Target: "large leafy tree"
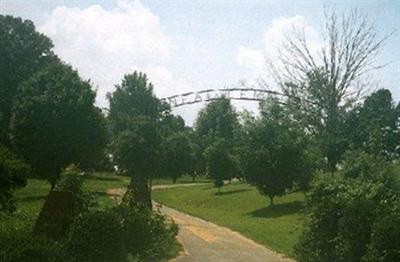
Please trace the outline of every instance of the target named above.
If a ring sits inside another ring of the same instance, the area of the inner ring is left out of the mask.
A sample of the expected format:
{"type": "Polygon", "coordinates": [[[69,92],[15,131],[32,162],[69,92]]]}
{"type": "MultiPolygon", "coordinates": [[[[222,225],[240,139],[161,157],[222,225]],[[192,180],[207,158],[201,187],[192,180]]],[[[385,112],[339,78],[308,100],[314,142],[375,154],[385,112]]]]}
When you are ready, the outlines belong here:
{"type": "Polygon", "coordinates": [[[49,38],[42,34],[36,31],[34,24],[28,20],[24,20],[10,16],[0,15],[0,81],[0,143],[5,144],[9,144],[8,134],[12,108],[12,102],[16,94],[18,94],[18,87],[21,82],[26,80],[36,72],[49,64],[49,62],[56,59],[52,51],[53,44],[49,38]]]}
{"type": "Polygon", "coordinates": [[[28,80],[21,84],[20,91],[16,97],[14,106],[11,126],[12,142],[17,151],[26,161],[30,163],[37,174],[45,178],[54,186],[59,177],[61,169],[74,162],[83,168],[89,167],[102,156],[106,138],[104,118],[100,110],[94,106],[95,94],[89,82],[81,79],[76,71],[66,64],[54,63],[35,74],[28,80]]]}
{"type": "Polygon", "coordinates": [[[229,179],[235,176],[235,172],[231,172],[228,170],[234,170],[234,161],[228,160],[221,162],[220,165],[225,167],[225,169],[218,168],[214,165],[218,165],[216,153],[226,156],[226,159],[234,158],[234,152],[235,140],[239,127],[238,116],[229,99],[225,97],[221,97],[209,103],[205,108],[200,111],[195,124],[195,129],[199,142],[200,151],[202,152],[204,168],[208,171],[209,175],[216,179],[216,187],[222,187],[221,179],[229,179]],[[215,172],[222,172],[226,174],[218,174],[215,172]]]}
{"type": "Polygon", "coordinates": [[[291,188],[298,174],[302,172],[304,161],[304,135],[296,122],[290,116],[286,108],[280,104],[278,100],[270,98],[260,104],[261,116],[255,119],[248,119],[245,124],[245,141],[244,146],[241,150],[241,157],[244,173],[248,182],[255,185],[261,194],[268,196],[272,205],[275,196],[283,195],[286,189],[291,188]]]}
{"type": "MultiPolygon", "coordinates": [[[[132,74],[125,75],[120,85],[117,85],[115,91],[109,95],[110,109],[108,117],[112,136],[112,144],[113,158],[120,171],[125,173],[132,177],[126,197],[133,204],[145,206],[151,209],[151,192],[150,183],[151,179],[159,174],[160,166],[161,147],[163,128],[163,121],[169,114],[170,110],[168,106],[160,101],[153,93],[153,86],[148,80],[146,74],[135,72],[132,74]]],[[[173,120],[170,125],[176,124],[173,120]]]]}
{"type": "Polygon", "coordinates": [[[390,91],[385,89],[380,89],[368,96],[361,105],[348,112],[345,123],[349,146],[355,149],[361,149],[371,154],[383,156],[387,158],[393,158],[398,157],[400,144],[399,121],[400,113],[393,101],[392,96],[390,91]]]}
{"type": "Polygon", "coordinates": [[[238,127],[238,121],[237,114],[231,104],[230,100],[225,97],[221,97],[209,103],[205,108],[200,111],[197,119],[195,124],[195,128],[198,135],[202,138],[203,142],[206,146],[210,144],[215,140],[219,138],[223,138],[230,142],[234,141],[235,131],[238,127]]]}
{"type": "Polygon", "coordinates": [[[174,184],[180,176],[184,174],[189,174],[193,172],[193,168],[196,164],[195,148],[187,132],[183,131],[175,132],[171,134],[164,139],[162,143],[162,169],[159,171],[164,173],[160,174],[172,178],[174,184]]]}

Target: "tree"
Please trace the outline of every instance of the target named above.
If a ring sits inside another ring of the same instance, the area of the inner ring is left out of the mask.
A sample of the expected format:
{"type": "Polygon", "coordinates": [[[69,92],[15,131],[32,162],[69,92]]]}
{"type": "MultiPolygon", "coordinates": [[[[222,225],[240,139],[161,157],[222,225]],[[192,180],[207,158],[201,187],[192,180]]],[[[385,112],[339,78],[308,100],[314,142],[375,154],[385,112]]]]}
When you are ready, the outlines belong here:
{"type": "Polygon", "coordinates": [[[375,58],[381,49],[387,37],[378,38],[375,30],[366,17],[361,14],[356,10],[352,10],[349,14],[338,15],[332,10],[326,9],[325,15],[326,19],[324,41],[320,52],[313,52],[310,44],[306,37],[305,30],[295,30],[294,34],[287,37],[286,42],[280,52],[281,56],[278,63],[269,62],[270,73],[275,79],[285,95],[295,98],[304,116],[307,120],[305,127],[317,137],[322,151],[328,162],[328,168],[332,171],[336,169],[336,165],[340,159],[345,142],[341,132],[343,124],[343,113],[354,105],[354,102],[365,89],[365,85],[360,84],[361,77],[366,73],[376,68],[373,63],[375,58]]]}
{"type": "Polygon", "coordinates": [[[183,131],[173,133],[164,139],[162,143],[162,162],[163,160],[162,168],[163,172],[167,177],[171,177],[174,184],[181,175],[185,174],[189,174],[192,170],[196,163],[194,147],[189,138],[187,132],[183,131]]]}
{"type": "Polygon", "coordinates": [[[231,104],[230,100],[225,97],[221,97],[211,102],[203,109],[199,112],[198,117],[195,124],[195,129],[200,138],[203,140],[203,146],[204,148],[211,144],[215,139],[220,138],[224,138],[229,142],[233,142],[234,138],[235,132],[238,126],[237,114],[231,104]]]}
{"type": "Polygon", "coordinates": [[[209,103],[205,108],[200,111],[195,124],[195,130],[199,140],[200,151],[204,161],[199,162],[204,164],[205,169],[210,172],[209,175],[215,179],[217,188],[219,188],[224,185],[222,179],[231,179],[239,172],[232,172],[235,168],[233,159],[235,159],[234,152],[235,139],[239,126],[238,117],[229,99],[225,97],[221,97],[209,103]],[[217,152],[222,154],[221,159],[217,156],[217,152]],[[224,166],[225,170],[216,166],[218,165],[224,166]]]}
{"type": "Polygon", "coordinates": [[[344,132],[347,134],[348,146],[352,149],[362,150],[376,156],[382,156],[388,159],[396,159],[399,155],[400,136],[399,123],[400,111],[398,111],[398,107],[395,107],[390,91],[385,89],[380,89],[368,96],[363,103],[346,113],[345,118],[345,128],[344,132]]]}
{"type": "Polygon", "coordinates": [[[14,98],[18,93],[18,87],[20,83],[26,80],[36,72],[48,65],[52,61],[57,59],[52,51],[53,45],[50,39],[44,35],[36,31],[34,24],[28,20],[24,20],[10,16],[0,15],[0,70],[0,143],[9,145],[9,139],[8,134],[12,108],[12,102],[14,98]]]}
{"type": "Polygon", "coordinates": [[[206,161],[206,167],[208,174],[214,181],[214,186],[218,188],[218,193],[220,193],[220,189],[224,184],[224,180],[231,179],[229,178],[235,177],[238,171],[238,162],[234,155],[229,152],[229,146],[224,138],[219,138],[212,143],[204,152],[204,157],[206,161]]]}
{"type": "Polygon", "coordinates": [[[102,156],[106,138],[104,118],[100,110],[94,106],[95,94],[89,82],[81,80],[77,72],[67,65],[59,63],[53,63],[48,67],[35,74],[28,80],[20,85],[20,93],[16,96],[11,126],[12,142],[18,153],[31,165],[36,174],[48,180],[53,188],[60,175],[61,169],[72,163],[76,163],[82,168],[88,168],[102,156]]]}
{"type": "Polygon", "coordinates": [[[244,147],[241,151],[241,159],[245,176],[248,182],[256,186],[260,193],[269,197],[271,206],[275,196],[283,195],[286,189],[291,188],[296,177],[296,175],[302,172],[304,157],[304,142],[301,130],[291,118],[286,109],[281,105],[277,99],[270,98],[260,104],[261,117],[254,119],[249,119],[245,125],[245,135],[246,139],[244,147]]]}
{"type": "Polygon", "coordinates": [[[153,92],[153,85],[149,83],[146,74],[135,72],[133,74],[125,75],[121,84],[116,86],[116,90],[108,96],[110,103],[110,109],[108,117],[112,138],[112,146],[113,159],[119,170],[132,177],[125,199],[133,204],[150,208],[152,207],[151,198],[151,189],[149,184],[152,178],[159,174],[160,166],[161,146],[162,138],[161,134],[163,119],[168,116],[170,110],[168,106],[157,99],[153,92]]]}
{"type": "Polygon", "coordinates": [[[13,192],[17,189],[26,186],[26,178],[29,172],[29,166],[20,160],[7,149],[4,146],[0,146],[0,211],[4,211],[8,213],[14,212],[16,209],[13,196],[13,192]]]}
{"type": "Polygon", "coordinates": [[[190,174],[192,178],[192,182],[194,182],[197,176],[203,175],[206,173],[205,168],[205,161],[202,152],[200,144],[200,140],[196,132],[191,128],[187,131],[187,133],[190,143],[192,150],[193,155],[193,159],[192,159],[194,162],[190,169],[189,174],[190,174]]]}

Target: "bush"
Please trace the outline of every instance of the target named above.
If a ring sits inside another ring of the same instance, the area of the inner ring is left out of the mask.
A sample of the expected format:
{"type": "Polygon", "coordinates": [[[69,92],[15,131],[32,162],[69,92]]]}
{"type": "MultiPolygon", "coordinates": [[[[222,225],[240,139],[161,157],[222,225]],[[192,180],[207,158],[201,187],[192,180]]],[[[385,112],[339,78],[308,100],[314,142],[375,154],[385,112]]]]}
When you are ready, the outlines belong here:
{"type": "Polygon", "coordinates": [[[363,261],[367,262],[381,262],[400,261],[400,201],[398,201],[392,206],[394,207],[382,209],[377,218],[375,223],[372,228],[371,241],[368,247],[368,251],[366,256],[364,257],[363,261]]]}
{"type": "Polygon", "coordinates": [[[15,212],[16,208],[13,196],[13,192],[17,189],[26,186],[26,177],[29,171],[29,166],[24,163],[16,158],[8,149],[0,145],[0,210],[9,213],[15,212]]]}
{"type": "Polygon", "coordinates": [[[69,226],[75,218],[81,213],[86,211],[95,204],[92,195],[84,191],[83,186],[83,173],[73,165],[71,165],[62,172],[60,181],[56,185],[55,189],[51,191],[47,197],[39,216],[35,228],[35,233],[43,234],[54,239],[59,239],[63,237],[68,229],[69,226]]]}
{"type": "Polygon", "coordinates": [[[158,212],[152,211],[146,208],[142,208],[131,207],[126,204],[116,207],[101,211],[92,211],[82,215],[71,225],[67,238],[66,251],[67,256],[73,261],[125,261],[128,253],[134,258],[140,261],[158,261],[167,256],[168,253],[175,243],[175,238],[178,231],[176,224],[168,222],[165,217],[158,212]]]}
{"type": "Polygon", "coordinates": [[[127,254],[122,223],[122,219],[117,212],[111,209],[104,211],[92,211],[82,215],[72,224],[68,234],[66,248],[66,254],[70,259],[72,261],[77,261],[88,262],[93,261],[97,262],[104,261],[104,262],[111,261],[126,261],[127,254]]]}
{"type": "Polygon", "coordinates": [[[124,218],[123,225],[123,230],[125,234],[126,243],[128,251],[132,256],[137,258],[142,261],[156,261],[165,256],[175,243],[175,238],[178,232],[178,228],[176,224],[171,221],[171,223],[168,222],[165,216],[161,215],[158,211],[152,211],[146,208],[142,208],[130,207],[126,205],[123,205],[117,208],[119,214],[124,218]]]}
{"type": "MultiPolygon", "coordinates": [[[[390,242],[387,247],[384,243],[374,244],[374,239],[378,240],[386,233],[377,230],[381,226],[382,210],[391,210],[396,199],[400,199],[400,187],[398,181],[398,173],[395,167],[389,163],[384,163],[367,155],[354,155],[353,157],[359,160],[360,166],[349,165],[353,161],[347,160],[342,166],[342,170],[334,174],[320,174],[307,200],[310,210],[310,217],[304,232],[295,248],[296,255],[299,261],[359,261],[367,258],[367,252],[371,253],[370,258],[376,253],[380,254],[385,250],[392,250],[391,253],[400,251],[400,244],[394,251],[390,242]]],[[[400,224],[391,224],[396,228],[395,232],[400,229],[400,224]]]]}
{"type": "Polygon", "coordinates": [[[15,225],[11,224],[2,223],[2,227],[0,231],[0,261],[7,262],[18,262],[22,261],[27,262],[56,262],[62,261],[61,244],[53,241],[43,236],[36,236],[32,234],[30,226],[26,225],[16,228],[15,225]]]}
{"type": "Polygon", "coordinates": [[[88,210],[90,208],[97,206],[97,203],[93,195],[93,194],[87,192],[84,186],[85,173],[83,172],[73,164],[72,164],[65,168],[62,173],[60,180],[56,185],[55,190],[63,192],[70,192],[73,194],[75,203],[76,213],[80,213],[80,212],[88,210]]]}

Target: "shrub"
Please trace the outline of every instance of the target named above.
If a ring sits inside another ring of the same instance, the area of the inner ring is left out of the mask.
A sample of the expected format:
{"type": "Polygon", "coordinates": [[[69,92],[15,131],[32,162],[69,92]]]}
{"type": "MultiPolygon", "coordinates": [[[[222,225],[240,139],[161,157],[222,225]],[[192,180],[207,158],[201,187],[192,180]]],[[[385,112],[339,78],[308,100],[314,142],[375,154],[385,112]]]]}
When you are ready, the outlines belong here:
{"type": "MultiPolygon", "coordinates": [[[[380,254],[387,249],[392,252],[400,252],[400,244],[394,251],[390,242],[387,246],[382,242],[374,244],[374,239],[378,240],[386,233],[378,231],[382,217],[383,210],[391,210],[396,199],[400,199],[400,187],[398,183],[398,173],[391,163],[384,164],[378,160],[366,155],[353,155],[358,160],[359,166],[349,165],[350,161],[343,163],[342,170],[334,174],[320,174],[307,200],[310,210],[310,216],[305,229],[295,249],[296,254],[299,261],[360,261],[369,252],[372,258],[376,253],[380,254]]],[[[399,230],[400,225],[391,224],[399,230]]]]}
{"type": "Polygon", "coordinates": [[[111,209],[104,211],[90,211],[78,217],[71,226],[68,234],[66,248],[66,255],[73,261],[77,261],[88,262],[92,261],[101,262],[113,261],[117,262],[126,260],[127,254],[122,224],[122,219],[117,212],[111,209]]]}
{"type": "Polygon", "coordinates": [[[21,227],[17,227],[13,224],[7,223],[2,223],[2,227],[0,231],[0,261],[7,262],[18,262],[22,261],[27,262],[58,262],[62,261],[61,244],[53,241],[43,236],[36,236],[32,234],[30,225],[25,224],[21,227]]]}
{"type": "Polygon", "coordinates": [[[55,189],[50,192],[39,215],[35,228],[35,233],[44,234],[54,239],[59,239],[63,237],[69,226],[75,218],[81,213],[88,210],[90,207],[94,206],[94,200],[90,194],[84,191],[83,186],[83,173],[73,165],[71,165],[62,172],[60,181],[56,185],[55,189]]]}
{"type": "Polygon", "coordinates": [[[65,168],[62,173],[60,180],[57,184],[55,190],[63,192],[71,192],[74,197],[76,212],[77,213],[88,210],[90,208],[97,206],[97,203],[92,193],[88,193],[85,189],[84,184],[85,173],[83,172],[73,164],[72,164],[65,168]]]}
{"type": "Polygon", "coordinates": [[[178,232],[178,228],[176,224],[172,222],[170,224],[165,217],[157,211],[152,211],[146,208],[142,208],[130,207],[126,205],[123,205],[117,208],[119,214],[124,218],[123,225],[125,236],[126,244],[128,251],[132,256],[144,261],[155,261],[166,256],[167,252],[171,249],[175,242],[175,238],[178,232]]]}
{"type": "Polygon", "coordinates": [[[375,223],[372,228],[371,241],[368,247],[367,255],[363,257],[363,261],[367,262],[383,262],[400,261],[400,201],[397,201],[392,207],[381,209],[375,223]]]}
{"type": "Polygon", "coordinates": [[[17,189],[26,186],[26,177],[29,171],[29,167],[24,163],[16,158],[9,150],[4,147],[0,145],[0,210],[9,213],[15,212],[16,208],[13,196],[13,192],[17,189]]]}
{"type": "Polygon", "coordinates": [[[175,238],[178,231],[176,224],[167,222],[166,217],[158,212],[143,208],[132,207],[124,204],[120,206],[101,211],[92,211],[82,215],[72,224],[68,234],[66,249],[67,256],[74,261],[125,261],[128,253],[134,258],[140,261],[157,261],[166,256],[175,243],[175,238]]]}

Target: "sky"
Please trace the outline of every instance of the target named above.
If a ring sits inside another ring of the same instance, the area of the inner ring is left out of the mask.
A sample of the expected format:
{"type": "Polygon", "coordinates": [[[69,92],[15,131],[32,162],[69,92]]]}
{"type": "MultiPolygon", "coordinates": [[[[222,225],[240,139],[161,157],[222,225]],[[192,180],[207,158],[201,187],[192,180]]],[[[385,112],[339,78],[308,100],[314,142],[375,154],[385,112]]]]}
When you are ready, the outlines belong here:
{"type": "MultiPolygon", "coordinates": [[[[7,14],[31,20],[35,23],[37,30],[52,38],[55,53],[78,70],[82,78],[91,80],[97,92],[97,106],[108,107],[106,94],[113,91],[124,75],[137,70],[145,72],[154,86],[156,95],[160,98],[192,91],[222,88],[226,86],[235,86],[244,81],[251,84],[261,77],[271,81],[266,75],[265,57],[274,58],[286,35],[294,26],[305,28],[307,39],[315,48],[323,44],[323,7],[326,1],[160,1],[93,1],[48,1],[40,0],[34,1],[0,0],[0,14],[7,14]]],[[[396,101],[400,101],[400,0],[391,1],[328,1],[340,13],[356,8],[361,10],[375,26],[378,36],[382,37],[392,33],[380,54],[376,59],[376,65],[385,65],[385,67],[368,75],[372,88],[386,88],[391,90],[396,101]]],[[[188,125],[192,124],[203,103],[174,109],[174,112],[183,116],[188,125]]],[[[235,102],[235,107],[256,111],[258,105],[254,102],[235,102]]]]}

